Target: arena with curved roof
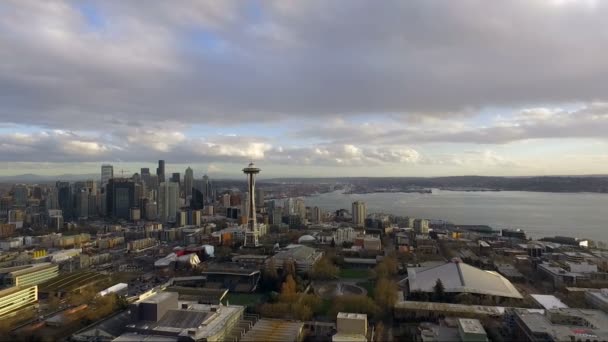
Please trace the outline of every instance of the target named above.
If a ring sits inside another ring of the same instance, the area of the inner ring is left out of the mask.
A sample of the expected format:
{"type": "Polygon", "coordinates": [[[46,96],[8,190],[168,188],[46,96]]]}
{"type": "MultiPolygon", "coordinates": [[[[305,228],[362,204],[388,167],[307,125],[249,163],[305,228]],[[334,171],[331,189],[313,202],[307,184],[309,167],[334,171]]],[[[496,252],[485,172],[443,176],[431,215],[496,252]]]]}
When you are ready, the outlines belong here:
{"type": "Polygon", "coordinates": [[[498,297],[523,299],[523,297],[511,282],[496,272],[492,271],[482,270],[462,262],[454,261],[439,266],[428,268],[408,268],[408,277],[399,282],[403,285],[407,285],[409,292],[417,291],[431,293],[434,291],[434,286],[439,278],[444,286],[445,293],[467,293],[498,297]]]}

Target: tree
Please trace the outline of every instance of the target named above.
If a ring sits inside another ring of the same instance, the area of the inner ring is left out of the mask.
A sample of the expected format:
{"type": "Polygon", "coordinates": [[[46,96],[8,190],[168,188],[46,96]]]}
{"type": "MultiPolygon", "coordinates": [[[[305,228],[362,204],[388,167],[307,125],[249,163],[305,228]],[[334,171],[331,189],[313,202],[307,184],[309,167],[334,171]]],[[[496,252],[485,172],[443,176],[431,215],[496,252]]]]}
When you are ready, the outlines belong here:
{"type": "Polygon", "coordinates": [[[352,247],[353,245],[353,243],[348,241],[344,241],[342,244],[342,247],[347,249],[352,247]]]}
{"type": "Polygon", "coordinates": [[[397,295],[398,288],[397,284],[392,280],[382,278],[377,281],[374,293],[375,293],[374,299],[379,308],[384,312],[390,311],[394,305],[397,300],[398,294],[397,295]]]}
{"type": "Polygon", "coordinates": [[[338,269],[326,255],[318,261],[318,262],[314,264],[310,273],[310,277],[313,279],[323,280],[327,280],[336,278],[338,274],[338,269]]]}
{"type": "Polygon", "coordinates": [[[372,299],[364,295],[343,295],[345,296],[340,296],[334,299],[330,313],[330,316],[335,316],[339,312],[344,312],[361,313],[366,314],[371,317],[374,316],[378,312],[378,308],[372,299]]]}
{"type": "Polygon", "coordinates": [[[285,282],[284,281],[281,287],[280,300],[280,301],[287,302],[294,302],[297,298],[297,285],[294,279],[291,275],[287,275],[285,282]]]}
{"type": "Polygon", "coordinates": [[[445,289],[443,284],[441,280],[438,278],[433,288],[434,300],[440,302],[444,299],[445,295],[445,289]]]}
{"type": "Polygon", "coordinates": [[[289,259],[285,259],[283,263],[283,275],[288,276],[286,275],[290,275],[293,277],[295,277],[296,273],[295,265],[294,261],[289,259]]]}
{"type": "Polygon", "coordinates": [[[374,336],[374,341],[379,342],[385,341],[384,338],[384,334],[385,330],[384,325],[381,320],[375,325],[374,336]]]}
{"type": "Polygon", "coordinates": [[[262,271],[261,290],[265,291],[278,291],[279,287],[279,276],[277,272],[274,259],[271,258],[266,266],[262,271]]]}
{"type": "Polygon", "coordinates": [[[292,305],[292,314],[294,318],[303,321],[307,321],[311,319],[313,315],[311,308],[300,303],[299,303],[292,305]]]}
{"type": "Polygon", "coordinates": [[[381,260],[375,268],[375,273],[377,278],[386,278],[391,277],[397,274],[398,270],[398,264],[397,259],[393,256],[386,256],[381,260]]]}

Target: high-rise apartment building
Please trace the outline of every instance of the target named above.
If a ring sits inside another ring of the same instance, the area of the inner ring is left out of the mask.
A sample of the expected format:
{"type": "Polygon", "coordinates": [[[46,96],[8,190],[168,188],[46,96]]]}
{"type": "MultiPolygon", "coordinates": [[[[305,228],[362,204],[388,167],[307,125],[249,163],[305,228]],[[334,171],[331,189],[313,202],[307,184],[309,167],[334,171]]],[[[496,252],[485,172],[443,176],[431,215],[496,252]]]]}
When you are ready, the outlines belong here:
{"type": "Polygon", "coordinates": [[[311,212],[312,216],[312,222],[317,224],[322,222],[322,211],[319,207],[315,206],[316,207],[313,207],[311,212]]]}
{"type": "Polygon", "coordinates": [[[299,218],[300,217],[302,223],[306,218],[306,208],[304,200],[301,198],[297,198],[295,201],[295,216],[296,214],[299,218]]]}
{"type": "Polygon", "coordinates": [[[193,185],[194,180],[193,171],[189,166],[185,171],[184,176],[184,194],[186,199],[193,195],[192,194],[194,183],[193,185]]]}
{"type": "Polygon", "coordinates": [[[175,222],[178,208],[179,192],[179,184],[174,182],[164,182],[159,185],[158,208],[157,212],[160,221],[164,223],[168,222],[173,223],[175,222]]]}
{"type": "Polygon", "coordinates": [[[113,178],[113,166],[108,164],[105,164],[101,166],[101,187],[104,189],[110,179],[113,178]]]}
{"type": "Polygon", "coordinates": [[[360,226],[360,227],[364,226],[365,222],[365,219],[367,215],[366,210],[366,205],[364,202],[360,201],[356,201],[352,203],[352,221],[355,226],[360,226]]]}

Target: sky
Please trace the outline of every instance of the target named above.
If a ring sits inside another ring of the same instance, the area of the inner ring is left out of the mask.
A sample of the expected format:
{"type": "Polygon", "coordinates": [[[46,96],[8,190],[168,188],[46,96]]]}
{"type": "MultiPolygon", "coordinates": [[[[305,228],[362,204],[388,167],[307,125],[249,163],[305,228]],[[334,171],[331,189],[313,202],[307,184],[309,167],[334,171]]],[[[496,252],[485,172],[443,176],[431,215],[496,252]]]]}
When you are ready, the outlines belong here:
{"type": "Polygon", "coordinates": [[[103,162],[131,173],[165,159],[169,172],[179,172],[192,165],[196,176],[207,174],[235,178],[250,160],[262,168],[263,177],[492,175],[499,176],[608,174],[608,0],[523,0],[519,1],[453,0],[368,1],[358,0],[225,0],[135,1],[113,0],[53,1],[5,0],[0,2],[0,163],[0,175],[34,174],[49,175],[98,173],[103,162]]]}

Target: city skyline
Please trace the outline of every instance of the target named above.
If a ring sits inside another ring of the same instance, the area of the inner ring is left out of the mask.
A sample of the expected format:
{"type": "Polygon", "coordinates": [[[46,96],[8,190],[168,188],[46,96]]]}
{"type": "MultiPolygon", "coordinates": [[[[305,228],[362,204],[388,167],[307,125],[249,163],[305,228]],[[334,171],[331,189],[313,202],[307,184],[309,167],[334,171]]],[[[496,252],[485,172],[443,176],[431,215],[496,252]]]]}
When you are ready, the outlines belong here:
{"type": "Polygon", "coordinates": [[[424,1],[387,1],[377,4],[369,2],[279,1],[185,1],[178,7],[166,2],[150,2],[144,10],[134,3],[106,1],[65,2],[4,1],[0,7],[7,15],[0,23],[0,86],[3,106],[0,110],[0,176],[27,174],[51,176],[66,174],[97,174],[105,162],[133,174],[143,166],[155,171],[155,159],[167,160],[167,175],[191,167],[196,178],[205,173],[218,177],[239,178],[239,168],[252,160],[265,169],[264,178],[350,176],[443,176],[474,175],[513,176],[606,174],[608,158],[608,99],[602,89],[608,88],[605,24],[608,4],[600,1],[545,0],[493,3],[464,1],[435,4],[424,1]]]}

